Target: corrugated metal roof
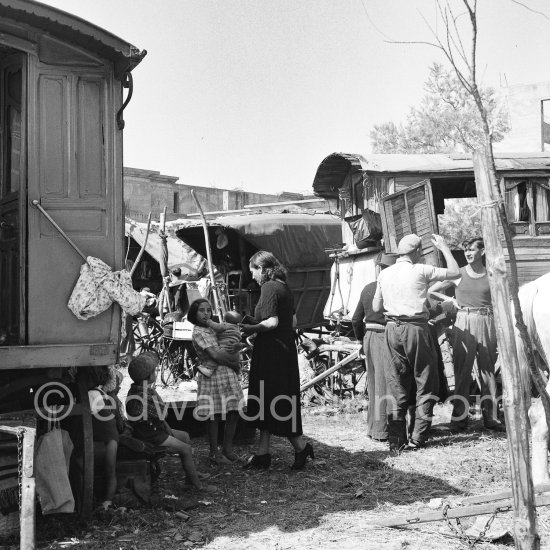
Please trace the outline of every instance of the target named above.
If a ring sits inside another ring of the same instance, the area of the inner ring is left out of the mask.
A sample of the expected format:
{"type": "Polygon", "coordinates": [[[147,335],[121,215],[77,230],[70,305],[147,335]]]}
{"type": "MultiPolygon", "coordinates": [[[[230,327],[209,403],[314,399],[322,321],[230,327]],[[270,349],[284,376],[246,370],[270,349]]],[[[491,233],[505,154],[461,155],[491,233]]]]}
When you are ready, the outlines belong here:
{"type": "MultiPolygon", "coordinates": [[[[333,153],[324,159],[318,168],[313,184],[315,194],[323,197],[336,196],[350,172],[361,171],[388,175],[395,174],[451,174],[461,172],[466,174],[473,173],[473,162],[470,154],[370,154],[366,155],[345,153],[333,153]]],[[[546,170],[550,172],[550,154],[537,152],[533,153],[495,153],[495,163],[498,172],[515,171],[546,170]]]]}
{"type": "Polygon", "coordinates": [[[119,75],[128,70],[132,70],[146,54],[145,50],[141,51],[136,47],[105,30],[76,16],[50,6],[31,0],[0,0],[0,18],[11,19],[17,22],[24,22],[42,32],[83,48],[115,63],[115,72],[119,75]]]}

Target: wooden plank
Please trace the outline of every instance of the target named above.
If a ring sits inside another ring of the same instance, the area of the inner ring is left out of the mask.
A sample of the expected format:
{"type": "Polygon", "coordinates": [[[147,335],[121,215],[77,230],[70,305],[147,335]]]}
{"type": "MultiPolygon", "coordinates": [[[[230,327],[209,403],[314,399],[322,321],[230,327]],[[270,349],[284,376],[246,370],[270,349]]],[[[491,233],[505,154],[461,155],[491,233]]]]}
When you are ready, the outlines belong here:
{"type": "Polygon", "coordinates": [[[99,343],[97,344],[70,344],[66,345],[60,344],[45,345],[11,346],[0,347],[0,370],[23,368],[28,369],[57,367],[110,365],[115,363],[118,344],[112,343],[99,343]]]}
{"type": "Polygon", "coordinates": [[[35,530],[36,526],[35,515],[36,508],[35,503],[36,494],[34,468],[34,451],[36,432],[35,428],[25,427],[23,438],[21,485],[20,534],[20,546],[21,550],[34,550],[35,546],[35,530]]]}
{"type": "MultiPolygon", "coordinates": [[[[510,511],[513,507],[513,499],[509,498],[493,503],[483,504],[465,507],[449,508],[445,511],[441,510],[436,511],[409,517],[403,516],[377,520],[377,525],[387,527],[396,527],[406,525],[445,520],[446,518],[451,519],[469,517],[492,514],[496,512],[505,512],[510,511]]],[[[550,505],[550,492],[535,496],[535,506],[545,506],[550,505]]]]}
{"type": "Polygon", "coordinates": [[[356,350],[341,361],[335,364],[331,367],[319,375],[310,380],[304,384],[300,388],[300,393],[311,387],[321,380],[327,377],[344,366],[353,361],[359,358],[360,354],[359,350],[356,350]]]}
{"type": "Polygon", "coordinates": [[[82,484],[81,505],[79,513],[81,519],[86,519],[91,516],[93,507],[94,456],[92,422],[88,394],[88,373],[83,369],[78,372],[77,376],[79,395],[81,404],[83,436],[83,477],[82,484]]]}
{"type": "MultiPolygon", "coordinates": [[[[460,499],[460,503],[462,506],[479,504],[488,502],[492,502],[503,499],[512,498],[512,489],[490,494],[480,495],[476,495],[462,499],[460,499]]],[[[536,494],[550,493],[550,484],[542,484],[535,487],[534,488],[535,495],[536,494]]]]}

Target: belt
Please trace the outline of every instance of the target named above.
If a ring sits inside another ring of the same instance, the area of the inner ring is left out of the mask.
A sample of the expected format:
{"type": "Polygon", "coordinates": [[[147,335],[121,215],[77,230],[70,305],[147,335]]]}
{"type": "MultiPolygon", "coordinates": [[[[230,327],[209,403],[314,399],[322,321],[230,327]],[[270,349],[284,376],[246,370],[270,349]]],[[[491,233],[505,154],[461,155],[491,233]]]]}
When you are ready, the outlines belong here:
{"type": "Polygon", "coordinates": [[[428,319],[422,318],[413,319],[415,318],[399,318],[391,316],[386,315],[386,319],[388,323],[394,323],[398,325],[404,324],[421,325],[428,325],[428,319]]]}
{"type": "Polygon", "coordinates": [[[380,332],[384,332],[385,330],[385,325],[379,324],[378,323],[366,322],[365,324],[365,328],[367,331],[380,332]]]}
{"type": "Polygon", "coordinates": [[[459,307],[458,310],[460,312],[470,313],[474,313],[482,315],[493,315],[493,311],[492,307],[459,307]]]}

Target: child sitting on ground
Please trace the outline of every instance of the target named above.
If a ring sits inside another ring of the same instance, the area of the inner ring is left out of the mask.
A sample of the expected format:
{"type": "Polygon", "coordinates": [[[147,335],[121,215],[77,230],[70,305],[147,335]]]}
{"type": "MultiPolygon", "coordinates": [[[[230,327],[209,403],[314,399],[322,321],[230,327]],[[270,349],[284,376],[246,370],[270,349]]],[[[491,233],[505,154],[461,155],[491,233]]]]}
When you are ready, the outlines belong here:
{"type": "MultiPolygon", "coordinates": [[[[222,349],[233,350],[236,344],[240,343],[242,336],[238,324],[242,321],[242,317],[237,311],[227,311],[224,316],[224,322],[218,323],[209,318],[206,322],[206,326],[214,332],[217,338],[218,346],[222,349]]],[[[211,377],[218,365],[211,359],[207,359],[196,368],[206,377],[211,377]]]]}
{"type": "Polygon", "coordinates": [[[153,387],[156,380],[159,361],[156,352],[145,352],[132,359],[128,368],[128,372],[133,382],[126,398],[126,410],[129,422],[133,430],[133,436],[155,447],[161,446],[174,450],[179,454],[183,469],[186,475],[186,485],[208,492],[214,492],[217,488],[202,483],[193,459],[189,436],[187,432],[172,429],[165,420],[166,406],[161,398],[153,387]]]}

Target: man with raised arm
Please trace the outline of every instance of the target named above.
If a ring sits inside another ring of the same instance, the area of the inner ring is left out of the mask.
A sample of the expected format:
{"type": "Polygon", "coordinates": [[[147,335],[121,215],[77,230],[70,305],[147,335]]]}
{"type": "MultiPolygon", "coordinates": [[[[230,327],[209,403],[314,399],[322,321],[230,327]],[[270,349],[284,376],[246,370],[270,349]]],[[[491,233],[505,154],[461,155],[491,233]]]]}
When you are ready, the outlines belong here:
{"type": "Polygon", "coordinates": [[[414,233],[402,238],[398,245],[397,252],[400,256],[394,265],[387,268],[380,273],[373,301],[373,311],[384,312],[387,321],[385,335],[391,358],[386,374],[387,389],[391,399],[388,422],[388,435],[390,450],[396,451],[417,449],[425,445],[431,422],[432,414],[439,386],[439,380],[437,367],[438,359],[436,348],[428,326],[427,290],[432,283],[459,277],[458,265],[444,239],[438,235],[433,235],[432,243],[443,255],[448,268],[440,268],[420,263],[422,256],[422,240],[414,233]],[[409,405],[416,405],[416,415],[409,440],[407,441],[406,413],[409,405]]]}

